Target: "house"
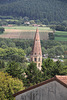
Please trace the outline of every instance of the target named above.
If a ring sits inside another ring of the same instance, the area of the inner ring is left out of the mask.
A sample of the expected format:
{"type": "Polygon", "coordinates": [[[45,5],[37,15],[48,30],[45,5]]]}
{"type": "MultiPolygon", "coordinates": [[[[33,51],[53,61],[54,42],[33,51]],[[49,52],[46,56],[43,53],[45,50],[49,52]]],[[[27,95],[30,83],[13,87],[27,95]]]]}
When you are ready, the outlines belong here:
{"type": "Polygon", "coordinates": [[[67,100],[67,76],[60,76],[56,75],[56,76],[39,84],[33,86],[29,88],[19,92],[13,95],[15,98],[15,100],[67,100]]]}
{"type": "Polygon", "coordinates": [[[25,25],[29,26],[30,24],[30,22],[24,22],[24,26],[25,25]]]}

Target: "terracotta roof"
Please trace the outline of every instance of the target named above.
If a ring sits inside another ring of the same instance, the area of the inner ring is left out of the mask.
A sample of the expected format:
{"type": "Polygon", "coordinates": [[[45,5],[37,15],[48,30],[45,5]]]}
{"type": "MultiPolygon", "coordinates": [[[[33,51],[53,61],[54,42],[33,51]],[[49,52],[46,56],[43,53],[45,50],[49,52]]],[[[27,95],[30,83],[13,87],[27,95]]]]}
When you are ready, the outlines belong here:
{"type": "Polygon", "coordinates": [[[67,76],[63,76],[58,75],[54,76],[59,80],[66,84],[67,86],[67,76]]]}
{"type": "Polygon", "coordinates": [[[33,44],[32,54],[35,55],[35,54],[38,55],[42,55],[41,47],[40,40],[39,31],[37,27],[34,39],[34,46],[33,44]]]}
{"type": "Polygon", "coordinates": [[[34,89],[38,87],[46,84],[53,81],[56,81],[63,85],[63,86],[67,88],[67,76],[56,75],[56,76],[52,78],[38,84],[33,86],[21,91],[14,94],[12,95],[15,97],[20,94],[28,91],[32,89],[34,89]]]}

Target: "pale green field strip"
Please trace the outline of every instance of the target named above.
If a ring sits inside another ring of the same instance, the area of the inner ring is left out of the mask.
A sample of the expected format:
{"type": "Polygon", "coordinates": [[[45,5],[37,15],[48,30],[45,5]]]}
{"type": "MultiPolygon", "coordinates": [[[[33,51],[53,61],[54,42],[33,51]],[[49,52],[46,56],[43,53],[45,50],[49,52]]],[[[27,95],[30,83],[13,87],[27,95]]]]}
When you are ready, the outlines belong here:
{"type": "Polygon", "coordinates": [[[18,20],[10,19],[6,19],[6,21],[17,21],[18,23],[18,20]]]}
{"type": "MultiPolygon", "coordinates": [[[[21,30],[19,29],[24,30],[36,30],[37,27],[27,26],[14,26],[10,27],[6,26],[3,28],[8,29],[17,29],[21,30]]],[[[38,29],[42,31],[46,30],[50,31],[48,30],[53,31],[48,27],[38,27],[38,29]]]]}
{"type": "Polygon", "coordinates": [[[67,35],[67,32],[65,31],[56,31],[55,34],[58,35],[67,35]]]}
{"type": "Polygon", "coordinates": [[[67,41],[67,37],[55,37],[55,40],[60,41],[67,41]]]}

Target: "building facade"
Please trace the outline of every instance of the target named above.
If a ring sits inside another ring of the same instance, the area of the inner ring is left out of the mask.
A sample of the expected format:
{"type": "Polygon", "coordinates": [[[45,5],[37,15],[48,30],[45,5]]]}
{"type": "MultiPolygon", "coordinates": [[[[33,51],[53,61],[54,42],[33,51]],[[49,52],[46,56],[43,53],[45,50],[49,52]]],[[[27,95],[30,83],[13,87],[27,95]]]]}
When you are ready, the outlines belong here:
{"type": "Polygon", "coordinates": [[[41,83],[31,87],[25,90],[19,92],[13,95],[14,96],[16,100],[67,100],[67,76],[55,76],[55,77],[45,81],[41,83]]]}
{"type": "Polygon", "coordinates": [[[42,60],[42,54],[40,41],[39,30],[37,28],[36,31],[34,39],[34,44],[32,50],[31,57],[31,61],[35,62],[37,64],[37,68],[40,70],[41,70],[42,60]]]}

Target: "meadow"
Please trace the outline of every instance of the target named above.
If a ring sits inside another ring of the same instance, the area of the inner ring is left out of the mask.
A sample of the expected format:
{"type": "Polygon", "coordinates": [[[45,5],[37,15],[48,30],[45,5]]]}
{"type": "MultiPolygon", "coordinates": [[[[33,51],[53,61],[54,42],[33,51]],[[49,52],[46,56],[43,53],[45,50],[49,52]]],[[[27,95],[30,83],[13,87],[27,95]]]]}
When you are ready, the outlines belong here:
{"type": "MultiPolygon", "coordinates": [[[[8,27],[10,26],[4,26],[5,29],[11,29],[24,30],[36,30],[37,26],[36,27],[32,26],[14,26],[8,27]]],[[[51,29],[50,28],[45,26],[46,27],[38,27],[39,31],[43,31],[48,30],[46,31],[51,31],[51,29]]]]}
{"type": "MultiPolygon", "coordinates": [[[[6,29],[5,30],[4,34],[1,34],[0,37],[3,38],[14,38],[27,39],[34,39],[34,37],[37,27],[31,26],[2,26],[6,29]]],[[[49,32],[53,32],[49,27],[43,26],[45,27],[38,27],[40,36],[41,41],[42,40],[48,40],[49,38],[48,34],[49,32]]],[[[55,33],[55,40],[58,41],[67,41],[67,32],[63,31],[55,31],[54,35],[55,33]]]]}
{"type": "Polygon", "coordinates": [[[67,41],[67,32],[65,31],[56,31],[55,34],[55,40],[60,41],[67,41]]]}
{"type": "MultiPolygon", "coordinates": [[[[4,34],[0,35],[1,38],[15,38],[28,39],[33,39],[36,31],[37,27],[31,26],[2,26],[6,29],[5,30],[4,34]]],[[[38,27],[41,40],[48,40],[49,36],[48,38],[48,33],[53,31],[48,27],[38,27]]]]}
{"type": "Polygon", "coordinates": [[[58,35],[67,35],[67,31],[56,31],[55,34],[58,35]]]}

